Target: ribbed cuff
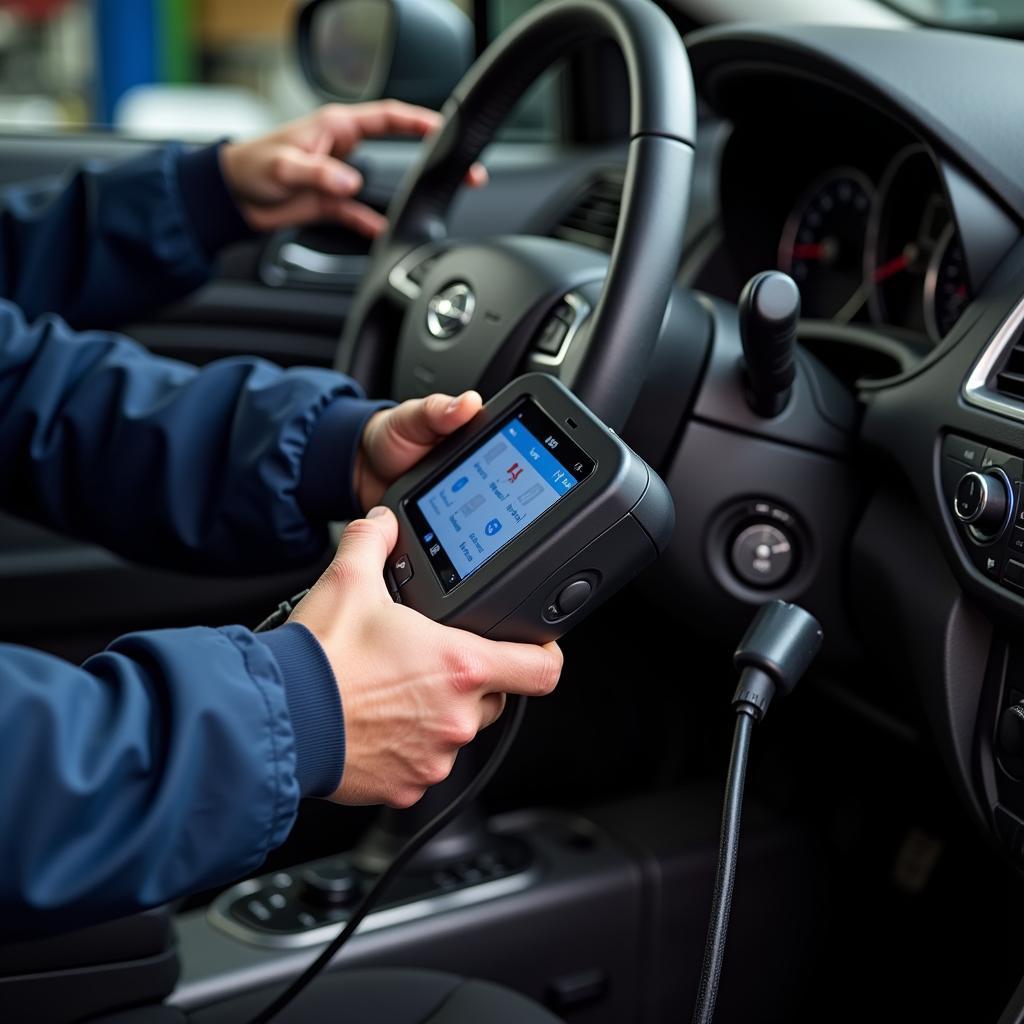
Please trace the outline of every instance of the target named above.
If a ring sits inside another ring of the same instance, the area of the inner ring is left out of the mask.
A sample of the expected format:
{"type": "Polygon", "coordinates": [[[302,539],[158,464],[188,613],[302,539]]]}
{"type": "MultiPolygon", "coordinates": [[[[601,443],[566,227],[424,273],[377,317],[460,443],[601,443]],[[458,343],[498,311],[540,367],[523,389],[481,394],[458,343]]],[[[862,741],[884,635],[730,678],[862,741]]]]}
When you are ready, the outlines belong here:
{"type": "Polygon", "coordinates": [[[300,506],[310,522],[340,521],[358,517],[364,514],[354,490],[354,476],[356,457],[366,423],[375,412],[389,407],[394,403],[344,397],[339,397],[324,409],[313,428],[304,453],[300,479],[296,495],[300,506]]]}
{"type": "Polygon", "coordinates": [[[284,682],[285,696],[294,736],[296,755],[296,777],[302,796],[328,796],[338,788],[344,768],[345,746],[343,714],[337,685],[332,668],[319,642],[303,624],[291,622],[265,633],[256,634],[256,639],[268,647],[279,668],[284,682]]]}
{"type": "Polygon", "coordinates": [[[221,143],[183,153],[177,160],[177,172],[180,191],[186,214],[207,257],[212,257],[227,245],[256,235],[246,223],[223,176],[220,163],[221,143]]]}

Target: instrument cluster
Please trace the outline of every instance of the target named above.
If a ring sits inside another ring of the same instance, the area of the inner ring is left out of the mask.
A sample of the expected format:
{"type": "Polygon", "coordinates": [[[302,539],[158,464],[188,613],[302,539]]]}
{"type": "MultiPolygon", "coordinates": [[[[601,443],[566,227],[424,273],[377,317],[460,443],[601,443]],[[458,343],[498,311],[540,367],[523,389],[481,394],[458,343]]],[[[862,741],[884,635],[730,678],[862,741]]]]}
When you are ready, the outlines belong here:
{"type": "Polygon", "coordinates": [[[830,145],[826,152],[790,150],[776,167],[776,177],[756,185],[750,181],[747,158],[733,160],[723,184],[725,219],[727,245],[738,280],[769,265],[789,273],[801,289],[802,317],[842,324],[869,324],[923,346],[938,344],[954,327],[972,297],[963,248],[933,153],[920,143],[869,146],[830,145]],[[858,160],[849,156],[858,151],[864,155],[858,160]]]}
{"type": "Polygon", "coordinates": [[[971,297],[962,248],[933,160],[925,148],[914,143],[895,155],[877,182],[854,166],[834,167],[811,183],[792,209],[784,225],[778,245],[778,267],[792,275],[801,288],[805,316],[847,323],[859,319],[927,334],[937,344],[956,323],[971,297]]]}

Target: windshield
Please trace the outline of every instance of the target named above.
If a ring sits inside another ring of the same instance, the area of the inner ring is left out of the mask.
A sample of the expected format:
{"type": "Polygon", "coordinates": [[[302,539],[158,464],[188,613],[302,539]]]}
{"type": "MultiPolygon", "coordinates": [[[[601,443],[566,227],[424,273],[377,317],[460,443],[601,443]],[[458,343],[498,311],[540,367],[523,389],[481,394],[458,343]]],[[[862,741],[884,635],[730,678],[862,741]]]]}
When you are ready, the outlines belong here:
{"type": "Polygon", "coordinates": [[[886,0],[890,5],[916,19],[954,29],[958,28],[982,31],[987,30],[1012,30],[1024,27],[1024,6],[1020,0],[886,0]]]}

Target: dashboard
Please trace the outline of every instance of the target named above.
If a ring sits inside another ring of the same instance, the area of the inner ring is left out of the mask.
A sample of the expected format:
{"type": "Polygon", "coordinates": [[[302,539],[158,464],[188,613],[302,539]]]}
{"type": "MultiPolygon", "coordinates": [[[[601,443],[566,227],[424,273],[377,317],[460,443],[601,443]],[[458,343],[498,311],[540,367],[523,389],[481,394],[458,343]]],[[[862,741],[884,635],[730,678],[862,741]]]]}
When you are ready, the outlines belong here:
{"type": "Polygon", "coordinates": [[[838,92],[791,90],[778,81],[763,95],[751,98],[735,121],[721,157],[720,182],[724,255],[731,272],[726,277],[698,282],[720,297],[735,301],[740,283],[759,270],[773,267],[789,273],[800,286],[804,320],[869,328],[897,340],[912,361],[936,347],[956,326],[975,295],[955,209],[935,151],[902,125],[838,92]],[[765,108],[786,110],[790,116],[780,124],[777,117],[767,117],[765,108]]]}
{"type": "MultiPolygon", "coordinates": [[[[734,491],[756,485],[800,523],[806,561],[832,545],[826,537],[846,503],[832,501],[843,482],[857,484],[855,521],[843,526],[843,562],[828,574],[819,568],[795,600],[832,581],[856,623],[857,643],[886,679],[876,692],[862,679],[858,690],[883,705],[904,679],[913,681],[934,737],[970,808],[1021,870],[1024,862],[1024,621],[1024,232],[1024,99],[1004,85],[1024,73],[1024,48],[1019,43],[930,30],[890,31],[816,26],[742,26],[701,31],[688,44],[704,109],[723,123],[717,161],[719,233],[692,282],[726,303],[735,303],[744,281],[770,266],[789,272],[802,288],[801,335],[814,392],[829,375],[841,376],[858,408],[850,453],[828,453],[835,479],[821,479],[807,496],[797,490],[813,469],[797,464],[827,449],[803,427],[746,463],[734,491]],[[828,351],[870,346],[873,338],[897,345],[905,355],[883,373],[839,372],[828,351]]],[[[785,424],[745,422],[733,428],[776,443],[785,424]]],[[[738,462],[718,436],[710,459],[738,462]]],[[[699,397],[695,415],[708,419],[721,411],[699,397]]],[[[735,347],[721,374],[734,380],[739,357],[735,347]]],[[[838,400],[821,395],[818,409],[830,416],[838,400]]]]}

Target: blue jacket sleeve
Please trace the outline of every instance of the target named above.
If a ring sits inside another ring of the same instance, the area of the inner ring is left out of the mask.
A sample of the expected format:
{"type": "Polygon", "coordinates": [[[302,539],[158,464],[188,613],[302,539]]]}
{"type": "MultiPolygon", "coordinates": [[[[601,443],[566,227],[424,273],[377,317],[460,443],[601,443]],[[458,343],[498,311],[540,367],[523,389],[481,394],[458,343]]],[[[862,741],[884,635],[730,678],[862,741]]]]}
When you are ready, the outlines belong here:
{"type": "Polygon", "coordinates": [[[0,295],[19,305],[30,320],[45,313],[56,313],[76,327],[115,326],[185,294],[208,279],[214,254],[226,244],[250,235],[221,174],[217,146],[189,152],[170,144],[115,165],[86,164],[67,179],[10,187],[0,192],[0,295]]]}
{"type": "Polygon", "coordinates": [[[201,368],[156,357],[127,339],[103,332],[75,333],[59,319],[48,315],[29,325],[15,306],[0,301],[0,507],[96,542],[136,560],[183,569],[249,573],[305,563],[322,554],[326,543],[325,522],[361,514],[353,490],[354,461],[365,421],[383,404],[364,401],[352,380],[324,369],[280,369],[258,359],[229,359],[201,368]]]}
{"type": "Polygon", "coordinates": [[[79,668],[39,652],[0,644],[0,774],[6,781],[0,789],[0,941],[70,929],[158,905],[192,891],[220,885],[256,868],[291,829],[300,796],[330,794],[339,783],[343,761],[342,721],[337,686],[320,646],[304,627],[292,624],[258,637],[241,627],[157,631],[126,636],[79,668]]]}

